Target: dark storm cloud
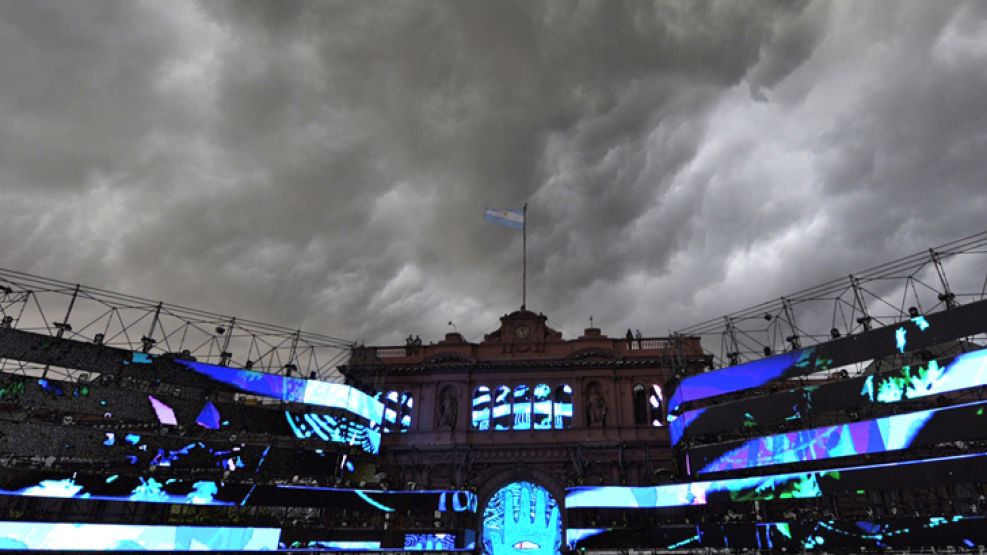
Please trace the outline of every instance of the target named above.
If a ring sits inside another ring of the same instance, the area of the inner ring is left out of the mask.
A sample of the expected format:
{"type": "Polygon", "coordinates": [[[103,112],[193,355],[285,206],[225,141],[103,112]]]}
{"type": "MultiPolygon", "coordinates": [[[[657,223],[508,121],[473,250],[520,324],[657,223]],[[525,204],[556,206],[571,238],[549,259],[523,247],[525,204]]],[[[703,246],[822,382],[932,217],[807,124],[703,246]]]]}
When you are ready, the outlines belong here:
{"type": "Polygon", "coordinates": [[[0,8],[0,265],[367,342],[395,342],[410,332],[437,339],[452,319],[468,337],[476,337],[520,303],[520,234],[482,221],[483,207],[529,205],[529,307],[544,312],[564,331],[578,333],[591,315],[610,334],[631,327],[658,334],[980,230],[987,201],[985,176],[987,15],[981,3],[880,2],[836,4],[820,2],[238,2],[2,2],[0,8]]]}

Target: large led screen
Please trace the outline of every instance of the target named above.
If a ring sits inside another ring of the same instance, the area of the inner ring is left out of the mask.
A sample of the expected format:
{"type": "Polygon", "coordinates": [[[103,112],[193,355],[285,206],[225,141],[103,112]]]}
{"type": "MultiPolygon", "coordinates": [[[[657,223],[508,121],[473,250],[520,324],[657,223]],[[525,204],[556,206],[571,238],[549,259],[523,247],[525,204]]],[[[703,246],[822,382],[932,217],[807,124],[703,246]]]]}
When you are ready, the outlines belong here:
{"type": "Polygon", "coordinates": [[[777,380],[795,377],[878,357],[922,349],[941,342],[978,333],[987,329],[987,300],[972,303],[927,316],[919,316],[906,321],[859,334],[783,354],[684,378],[669,400],[669,412],[678,415],[691,402],[755,388],[777,380]]]}
{"type": "Polygon", "coordinates": [[[383,405],[371,396],[357,389],[346,385],[284,376],[239,369],[193,361],[175,359],[176,361],[197,373],[235,388],[243,392],[293,402],[344,409],[378,424],[382,423],[383,413],[383,405]]]}
{"type": "Polygon", "coordinates": [[[522,481],[509,484],[495,492],[488,502],[483,514],[483,532],[482,537],[483,551],[484,555],[515,555],[520,552],[529,555],[554,555],[560,552],[562,539],[561,521],[559,507],[553,496],[544,488],[534,483],[522,481]]]}
{"type": "Polygon", "coordinates": [[[828,469],[816,471],[783,473],[751,477],[636,487],[616,486],[579,487],[567,489],[566,510],[609,508],[644,509],[707,505],[713,503],[742,502],[813,498],[869,490],[888,490],[977,481],[987,460],[987,453],[969,454],[910,461],[828,469]]]}
{"type": "Polygon", "coordinates": [[[573,529],[571,549],[575,551],[621,548],[696,552],[700,550],[727,549],[731,552],[742,550],[756,550],[766,552],[874,553],[895,550],[935,551],[932,547],[951,552],[958,550],[977,551],[987,543],[987,523],[982,515],[947,515],[875,520],[826,520],[757,522],[738,524],[667,525],[648,530],[632,529],[573,529]]]}
{"type": "Polygon", "coordinates": [[[440,512],[476,512],[477,496],[470,491],[443,490],[387,491],[346,489],[311,486],[261,485],[239,482],[166,478],[114,474],[107,476],[40,472],[36,473],[22,473],[0,477],[0,495],[67,499],[219,506],[328,506],[366,510],[372,508],[388,512],[429,507],[440,512]]]}
{"type": "Polygon", "coordinates": [[[318,438],[326,442],[357,446],[368,453],[375,454],[379,452],[381,437],[380,431],[365,425],[354,422],[342,417],[315,413],[305,413],[301,414],[289,411],[284,411],[285,418],[295,437],[301,439],[318,438]]]}
{"type": "Polygon", "coordinates": [[[756,433],[763,426],[770,426],[779,422],[800,420],[811,413],[818,413],[859,406],[862,402],[891,403],[943,394],[987,385],[987,348],[976,351],[929,361],[920,365],[906,365],[899,369],[783,392],[769,396],[746,399],[720,405],[686,411],[669,423],[672,445],[677,444],[685,434],[696,435],[737,429],[739,425],[756,433]]]}
{"type": "Polygon", "coordinates": [[[493,388],[483,385],[474,388],[472,400],[471,425],[473,431],[486,431],[490,430],[503,431],[512,430],[517,431],[559,429],[571,428],[573,411],[572,404],[573,391],[569,385],[558,385],[554,392],[548,384],[538,384],[532,387],[526,384],[519,384],[514,386],[501,385],[493,388]]]}
{"type": "Polygon", "coordinates": [[[178,551],[225,550],[248,551],[277,550],[280,533],[279,528],[259,528],[137,525],[30,522],[0,522],[0,549],[11,550],[29,549],[34,550],[178,551]]]}
{"type": "Polygon", "coordinates": [[[984,415],[987,402],[976,402],[856,422],[815,428],[761,437],[744,441],[702,446],[691,449],[687,454],[690,473],[700,474],[869,454],[900,450],[916,445],[925,445],[948,441],[976,439],[983,436],[987,419],[984,415]]]}

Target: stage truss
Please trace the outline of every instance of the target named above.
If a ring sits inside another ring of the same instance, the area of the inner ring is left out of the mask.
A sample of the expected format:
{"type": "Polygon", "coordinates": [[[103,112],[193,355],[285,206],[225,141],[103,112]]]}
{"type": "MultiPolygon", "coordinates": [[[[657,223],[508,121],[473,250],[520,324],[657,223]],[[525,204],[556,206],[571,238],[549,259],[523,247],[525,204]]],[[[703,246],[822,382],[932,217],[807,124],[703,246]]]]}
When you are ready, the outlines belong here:
{"type": "MultiPolygon", "coordinates": [[[[986,231],[856,273],[679,330],[677,334],[702,337],[704,348],[713,355],[715,366],[720,367],[744,362],[853,334],[906,319],[913,314],[927,314],[985,298],[987,292],[987,235],[986,231]]],[[[983,345],[987,338],[979,336],[969,339],[983,345]]]]}
{"type": "MultiPolygon", "coordinates": [[[[336,382],[344,380],[335,367],[347,360],[354,344],[343,339],[180,306],[4,269],[0,269],[0,326],[56,337],[160,355],[166,353],[195,358],[200,361],[265,372],[336,382]]],[[[86,371],[27,363],[10,359],[0,359],[0,371],[49,376],[56,379],[92,378],[86,371]]]]}

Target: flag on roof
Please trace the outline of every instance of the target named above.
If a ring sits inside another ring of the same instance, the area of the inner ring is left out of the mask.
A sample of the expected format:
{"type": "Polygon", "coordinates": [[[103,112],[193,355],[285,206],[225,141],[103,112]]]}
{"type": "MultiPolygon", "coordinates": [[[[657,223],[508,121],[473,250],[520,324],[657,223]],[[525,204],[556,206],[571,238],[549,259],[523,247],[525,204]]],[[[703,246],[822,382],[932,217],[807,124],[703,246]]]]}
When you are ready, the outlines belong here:
{"type": "Polygon", "coordinates": [[[486,208],[484,215],[484,219],[497,224],[516,229],[522,229],[524,226],[525,215],[523,209],[509,208],[486,208]]]}

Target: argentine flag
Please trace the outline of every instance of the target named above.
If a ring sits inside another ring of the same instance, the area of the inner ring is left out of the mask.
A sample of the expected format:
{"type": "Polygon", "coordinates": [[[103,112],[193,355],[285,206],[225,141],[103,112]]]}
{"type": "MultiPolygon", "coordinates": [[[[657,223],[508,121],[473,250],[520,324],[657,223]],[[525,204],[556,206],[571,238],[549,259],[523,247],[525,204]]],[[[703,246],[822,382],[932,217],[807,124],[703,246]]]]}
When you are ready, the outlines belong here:
{"type": "Polygon", "coordinates": [[[523,209],[508,208],[506,209],[497,209],[487,208],[484,215],[484,219],[491,222],[516,229],[522,229],[524,226],[524,221],[525,217],[523,209]]]}

